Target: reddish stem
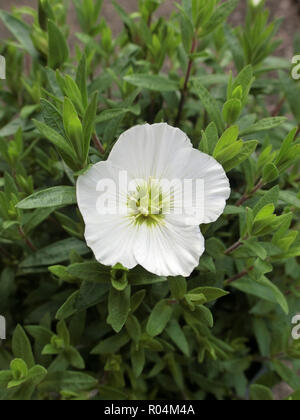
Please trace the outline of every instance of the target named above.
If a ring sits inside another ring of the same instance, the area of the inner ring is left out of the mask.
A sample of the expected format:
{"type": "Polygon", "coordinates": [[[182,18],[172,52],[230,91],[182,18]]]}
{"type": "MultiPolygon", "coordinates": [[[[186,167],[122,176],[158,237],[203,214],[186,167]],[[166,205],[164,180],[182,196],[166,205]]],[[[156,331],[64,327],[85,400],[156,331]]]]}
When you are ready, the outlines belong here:
{"type": "Polygon", "coordinates": [[[96,133],[94,133],[92,137],[94,144],[97,149],[102,155],[105,154],[105,150],[101,142],[96,133]]]}
{"type": "Polygon", "coordinates": [[[31,241],[26,235],[21,226],[19,226],[19,232],[21,236],[29,248],[34,252],[38,251],[37,250],[37,249],[33,244],[31,241]]]}
{"type": "Polygon", "coordinates": [[[271,117],[275,117],[278,116],[285,101],[285,97],[283,97],[275,107],[271,115],[273,116],[271,117]]]}
{"type": "MultiPolygon", "coordinates": [[[[193,62],[193,57],[190,57],[186,74],[185,79],[184,86],[181,93],[181,98],[180,102],[177,116],[175,122],[175,126],[178,126],[180,123],[184,106],[186,98],[188,91],[188,85],[191,74],[193,62]]],[[[196,36],[194,36],[190,55],[194,54],[197,48],[197,40],[196,36]]]]}
{"type": "Polygon", "coordinates": [[[242,206],[248,199],[264,186],[264,184],[262,180],[258,182],[258,183],[250,193],[244,193],[242,197],[237,201],[235,205],[238,207],[242,206]]]}
{"type": "Polygon", "coordinates": [[[234,282],[235,281],[240,279],[247,275],[252,271],[253,271],[254,267],[253,265],[251,268],[250,266],[250,268],[243,271],[229,279],[224,283],[227,285],[228,285],[234,282]]]}
{"type": "Polygon", "coordinates": [[[224,252],[225,255],[229,255],[241,246],[242,246],[242,243],[240,239],[239,241],[238,241],[235,243],[224,252]]]}

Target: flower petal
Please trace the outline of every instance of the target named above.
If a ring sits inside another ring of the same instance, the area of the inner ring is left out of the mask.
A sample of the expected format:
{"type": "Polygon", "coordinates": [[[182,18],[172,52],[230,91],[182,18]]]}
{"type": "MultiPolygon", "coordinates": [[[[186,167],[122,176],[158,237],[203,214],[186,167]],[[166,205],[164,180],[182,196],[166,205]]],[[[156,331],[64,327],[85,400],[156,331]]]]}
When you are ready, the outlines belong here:
{"type": "Polygon", "coordinates": [[[199,260],[205,249],[204,244],[204,238],[201,233],[199,227],[193,226],[188,226],[180,224],[176,218],[168,216],[163,225],[154,226],[150,228],[146,225],[141,225],[139,231],[135,248],[135,255],[137,262],[150,272],[160,276],[180,276],[188,277],[199,264],[199,260]]]}
{"type": "Polygon", "coordinates": [[[151,125],[147,124],[134,127],[122,134],[110,153],[109,159],[113,164],[127,170],[133,178],[147,179],[151,177],[159,179],[167,175],[169,164],[175,159],[178,152],[183,149],[192,149],[192,144],[184,132],[165,123],[151,125]]]}
{"type": "Polygon", "coordinates": [[[121,185],[118,182],[119,169],[115,167],[109,162],[100,162],[92,167],[86,174],[80,176],[77,183],[77,196],[78,204],[86,225],[85,236],[87,244],[92,250],[97,260],[104,265],[113,266],[119,263],[130,269],[137,265],[133,250],[136,231],[129,218],[123,215],[121,211],[127,209],[126,203],[127,199],[126,193],[120,192],[121,185]],[[109,207],[113,214],[105,214],[105,206],[101,207],[98,200],[101,193],[99,191],[99,181],[109,182],[108,183],[112,182],[111,188],[108,188],[105,192],[110,203],[109,207]],[[113,208],[114,204],[117,207],[113,208]]]}
{"type": "MultiPolygon", "coordinates": [[[[187,206],[190,201],[192,209],[186,208],[181,210],[187,224],[193,224],[198,225],[204,223],[211,223],[215,221],[221,216],[224,211],[226,204],[231,192],[229,180],[222,166],[214,158],[195,149],[190,150],[182,150],[178,153],[172,169],[174,179],[180,179],[183,181],[193,181],[191,191],[188,196],[184,196],[178,182],[178,187],[174,191],[174,207],[187,206]],[[195,181],[200,181],[199,186],[202,182],[202,189],[197,191],[195,181]],[[189,209],[189,214],[186,213],[189,209]]],[[[186,193],[188,184],[183,184],[183,192],[186,193]]]]}

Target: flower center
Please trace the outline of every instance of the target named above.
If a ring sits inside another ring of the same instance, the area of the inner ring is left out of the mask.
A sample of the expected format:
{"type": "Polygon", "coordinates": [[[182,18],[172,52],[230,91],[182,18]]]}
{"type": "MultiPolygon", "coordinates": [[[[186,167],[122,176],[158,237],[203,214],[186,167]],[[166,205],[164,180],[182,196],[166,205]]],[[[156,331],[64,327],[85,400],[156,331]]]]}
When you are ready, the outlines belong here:
{"type": "Polygon", "coordinates": [[[151,226],[163,223],[164,217],[164,212],[166,208],[168,201],[166,196],[163,192],[159,182],[151,178],[147,183],[146,181],[138,186],[137,185],[136,191],[130,193],[128,197],[128,204],[130,217],[132,218],[134,223],[140,225],[145,223],[150,226],[151,226]]]}

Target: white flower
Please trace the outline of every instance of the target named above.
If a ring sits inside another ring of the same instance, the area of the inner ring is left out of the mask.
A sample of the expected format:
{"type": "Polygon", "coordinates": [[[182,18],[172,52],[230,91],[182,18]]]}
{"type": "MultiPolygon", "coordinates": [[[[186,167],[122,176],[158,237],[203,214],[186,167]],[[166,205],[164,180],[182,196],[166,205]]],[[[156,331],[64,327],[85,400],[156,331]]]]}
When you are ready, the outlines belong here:
{"type": "Polygon", "coordinates": [[[186,135],[180,130],[165,124],[135,126],[123,133],[115,145],[107,161],[98,163],[77,180],[77,194],[78,204],[86,225],[85,236],[87,244],[93,251],[97,260],[104,265],[113,266],[118,263],[130,269],[138,265],[159,276],[175,276],[180,275],[188,277],[199,264],[199,260],[205,249],[204,240],[198,225],[216,221],[223,212],[230,193],[229,181],[222,166],[213,158],[195,149],[186,135]],[[127,181],[123,183],[121,175],[126,173],[127,181]],[[191,182],[199,187],[191,189],[191,182]],[[105,184],[108,188],[104,191],[105,184]]]}

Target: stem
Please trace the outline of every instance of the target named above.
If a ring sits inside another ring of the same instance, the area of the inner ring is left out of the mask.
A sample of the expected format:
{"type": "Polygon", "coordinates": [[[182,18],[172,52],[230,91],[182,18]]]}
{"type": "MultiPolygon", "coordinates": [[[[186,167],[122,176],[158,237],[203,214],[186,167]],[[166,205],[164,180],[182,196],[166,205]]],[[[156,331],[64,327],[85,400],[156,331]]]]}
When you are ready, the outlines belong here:
{"type": "Polygon", "coordinates": [[[271,115],[273,116],[271,117],[274,117],[278,116],[285,101],[285,97],[283,97],[276,106],[275,106],[273,111],[271,115]]]}
{"type": "Polygon", "coordinates": [[[178,303],[179,302],[175,299],[170,299],[170,301],[169,299],[167,303],[170,305],[173,305],[178,303]]]}
{"type": "Polygon", "coordinates": [[[244,193],[240,200],[237,201],[235,205],[238,207],[242,206],[248,199],[264,186],[264,184],[262,180],[261,179],[258,183],[250,193],[244,193]]]}
{"type": "MultiPolygon", "coordinates": [[[[181,123],[182,114],[186,98],[188,91],[188,86],[192,68],[193,63],[193,59],[194,58],[190,57],[186,74],[185,79],[184,86],[181,92],[181,98],[180,102],[177,116],[175,121],[175,125],[177,126],[181,123]]],[[[192,54],[196,51],[197,47],[197,40],[196,36],[194,36],[192,46],[190,55],[191,54],[192,54]]]]}
{"type": "Polygon", "coordinates": [[[152,23],[152,13],[150,13],[148,19],[147,24],[148,28],[150,28],[152,23]]]}
{"type": "Polygon", "coordinates": [[[252,271],[253,271],[254,267],[255,266],[251,266],[251,267],[243,271],[229,279],[225,282],[225,285],[228,285],[232,283],[237,280],[241,279],[242,278],[248,274],[252,271]]]}
{"type": "Polygon", "coordinates": [[[298,129],[296,133],[296,134],[295,138],[296,137],[300,134],[300,125],[299,123],[298,129]]]}
{"type": "Polygon", "coordinates": [[[239,240],[235,243],[225,251],[224,252],[225,255],[229,255],[241,246],[242,246],[242,244],[241,240],[239,240]]]}
{"type": "Polygon", "coordinates": [[[35,252],[37,251],[37,249],[33,244],[30,239],[30,238],[27,237],[21,226],[19,226],[19,232],[22,238],[23,238],[25,242],[32,251],[35,252]]]}
{"type": "Polygon", "coordinates": [[[101,142],[96,133],[94,133],[92,137],[94,144],[97,149],[102,155],[105,154],[105,150],[101,142]]]}

